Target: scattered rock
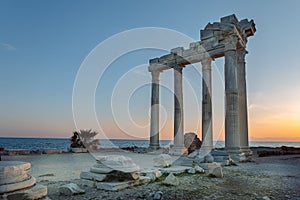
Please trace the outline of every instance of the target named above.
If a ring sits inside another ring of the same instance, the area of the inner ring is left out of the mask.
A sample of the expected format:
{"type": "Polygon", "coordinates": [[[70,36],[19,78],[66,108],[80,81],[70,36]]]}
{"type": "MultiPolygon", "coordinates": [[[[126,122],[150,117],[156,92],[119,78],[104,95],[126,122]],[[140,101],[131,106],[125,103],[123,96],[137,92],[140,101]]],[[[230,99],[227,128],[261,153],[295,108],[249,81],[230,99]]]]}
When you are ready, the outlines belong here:
{"type": "Polygon", "coordinates": [[[69,184],[64,185],[59,188],[60,195],[61,194],[68,196],[79,194],[85,193],[86,192],[77,185],[73,183],[69,183],[69,184]]]}
{"type": "Polygon", "coordinates": [[[152,180],[150,181],[154,181],[158,178],[161,177],[162,174],[161,171],[160,171],[156,169],[149,169],[151,170],[147,169],[149,170],[143,170],[141,173],[141,174],[146,176],[150,178],[152,180]]]}
{"type": "Polygon", "coordinates": [[[80,173],[80,178],[83,179],[97,181],[102,181],[108,176],[105,174],[100,174],[84,171],[80,173]]]}
{"type": "Polygon", "coordinates": [[[154,194],[153,199],[154,200],[161,200],[163,196],[163,192],[159,191],[158,191],[154,194]]]}
{"type": "Polygon", "coordinates": [[[61,154],[62,152],[62,150],[60,149],[44,149],[43,152],[45,154],[61,154]]]}
{"type": "Polygon", "coordinates": [[[188,150],[188,154],[189,154],[195,151],[196,150],[201,148],[202,143],[200,139],[198,138],[197,134],[196,134],[192,132],[188,133],[187,132],[184,136],[184,144],[185,146],[188,150]]]}
{"type": "Polygon", "coordinates": [[[40,199],[46,196],[47,194],[47,187],[45,186],[39,185],[35,185],[35,186],[29,189],[24,190],[15,192],[13,193],[8,194],[7,197],[8,200],[33,200],[40,199]]]}
{"type": "Polygon", "coordinates": [[[201,174],[205,173],[205,170],[199,166],[197,164],[194,168],[197,174],[198,173],[203,173],[201,174]]]}
{"type": "Polygon", "coordinates": [[[223,177],[222,168],[220,165],[212,165],[214,166],[210,166],[208,170],[209,170],[209,176],[215,177],[217,178],[221,178],[223,177]]]}
{"type": "Polygon", "coordinates": [[[187,172],[190,174],[195,174],[196,172],[195,168],[190,168],[187,172]]]}
{"type": "Polygon", "coordinates": [[[126,181],[120,182],[95,182],[97,189],[101,189],[111,191],[116,191],[121,190],[126,188],[143,184],[148,183],[151,181],[149,177],[139,176],[141,177],[137,180],[126,181]]]}
{"type": "Polygon", "coordinates": [[[173,173],[170,173],[166,178],[163,182],[162,180],[162,184],[167,185],[173,186],[177,186],[179,185],[179,181],[178,178],[173,175],[173,173]]]}
{"type": "Polygon", "coordinates": [[[187,172],[188,170],[192,168],[193,167],[179,166],[171,166],[173,167],[166,168],[162,168],[159,170],[163,173],[161,174],[179,174],[187,172]]]}
{"type": "Polygon", "coordinates": [[[167,167],[171,166],[172,162],[172,157],[170,155],[166,154],[161,154],[159,155],[153,159],[154,163],[154,166],[157,167],[167,167]]]}

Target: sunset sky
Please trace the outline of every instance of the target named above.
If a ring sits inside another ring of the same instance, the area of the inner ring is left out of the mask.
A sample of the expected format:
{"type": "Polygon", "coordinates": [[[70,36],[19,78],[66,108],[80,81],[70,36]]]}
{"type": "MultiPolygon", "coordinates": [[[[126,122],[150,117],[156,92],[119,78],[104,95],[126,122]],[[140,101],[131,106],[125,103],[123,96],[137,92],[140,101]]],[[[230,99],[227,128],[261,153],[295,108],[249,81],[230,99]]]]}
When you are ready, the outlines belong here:
{"type": "MultiPolygon", "coordinates": [[[[178,31],[197,41],[199,40],[199,30],[204,28],[208,22],[217,22],[223,16],[235,14],[240,20],[246,18],[255,20],[257,32],[248,42],[247,49],[249,53],[246,57],[248,99],[249,136],[252,141],[300,141],[300,66],[299,62],[300,44],[300,16],[299,12],[300,4],[299,0],[281,1],[272,0],[238,1],[155,1],[142,1],[138,0],[126,1],[78,1],[55,0],[51,1],[28,0],[26,1],[0,0],[0,9],[0,137],[69,137],[75,129],[94,129],[109,138],[121,138],[148,139],[149,133],[150,84],[141,85],[126,98],[128,94],[127,89],[140,81],[150,83],[152,78],[147,70],[148,59],[165,55],[167,51],[159,49],[144,49],[130,52],[113,61],[102,75],[95,93],[95,111],[100,127],[90,123],[93,116],[84,117],[84,121],[75,125],[72,110],[72,95],[76,78],[85,59],[100,43],[114,35],[134,28],[157,27],[178,31]]],[[[201,138],[201,72],[201,65],[195,65],[184,68],[184,90],[185,132],[196,132],[201,138]]],[[[224,59],[220,58],[213,63],[213,104],[214,140],[224,140],[224,59]]],[[[173,131],[173,93],[168,89],[173,87],[173,74],[170,70],[162,73],[161,82],[166,86],[161,89],[161,118],[162,124],[161,139],[172,139],[173,131]]],[[[109,51],[117,51],[112,46],[109,51]]],[[[98,60],[105,59],[99,55],[98,60]]]]}

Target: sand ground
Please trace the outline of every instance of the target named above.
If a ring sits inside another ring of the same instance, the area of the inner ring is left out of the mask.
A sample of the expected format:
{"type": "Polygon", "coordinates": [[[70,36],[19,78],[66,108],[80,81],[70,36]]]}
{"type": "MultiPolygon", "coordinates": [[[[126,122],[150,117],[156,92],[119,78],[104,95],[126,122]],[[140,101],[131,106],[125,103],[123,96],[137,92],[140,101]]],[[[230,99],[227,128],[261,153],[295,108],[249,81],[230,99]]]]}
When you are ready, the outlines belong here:
{"type": "Polygon", "coordinates": [[[180,185],[175,187],[165,186],[158,181],[144,185],[123,190],[116,192],[109,192],[92,188],[83,188],[87,191],[85,194],[68,197],[59,195],[58,187],[69,182],[80,183],[79,175],[81,171],[86,170],[95,163],[94,156],[103,155],[123,155],[131,157],[141,168],[153,168],[153,158],[157,155],[141,154],[119,151],[105,151],[107,152],[97,153],[93,155],[88,153],[80,154],[73,154],[69,153],[65,154],[45,155],[15,156],[3,156],[3,160],[14,160],[30,162],[32,165],[30,173],[36,178],[38,183],[48,186],[48,194],[49,198],[57,200],[64,199],[72,199],[76,200],[87,199],[152,199],[154,193],[158,191],[163,191],[163,199],[261,199],[266,196],[272,199],[296,199],[300,200],[300,155],[277,156],[260,158],[255,156],[252,163],[238,163],[238,166],[229,166],[223,168],[224,178],[210,178],[206,175],[184,175],[179,177],[180,185]]]}

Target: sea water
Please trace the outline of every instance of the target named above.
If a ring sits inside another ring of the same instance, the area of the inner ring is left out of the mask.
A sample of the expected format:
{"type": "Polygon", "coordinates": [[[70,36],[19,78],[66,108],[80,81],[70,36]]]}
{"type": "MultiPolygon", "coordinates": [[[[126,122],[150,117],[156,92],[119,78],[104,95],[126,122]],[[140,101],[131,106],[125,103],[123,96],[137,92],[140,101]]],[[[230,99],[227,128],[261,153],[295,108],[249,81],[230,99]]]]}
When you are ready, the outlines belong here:
{"type": "MultiPolygon", "coordinates": [[[[71,143],[70,139],[66,138],[14,138],[0,137],[0,147],[4,147],[6,149],[20,149],[37,150],[53,148],[61,149],[64,151],[68,151],[71,143]]],[[[149,147],[149,140],[137,140],[115,139],[108,140],[100,139],[99,142],[101,148],[118,148],[135,147],[133,146],[140,147],[149,147]]],[[[261,146],[266,147],[278,147],[283,146],[300,147],[300,142],[264,142],[250,141],[250,147],[257,147],[261,146]]],[[[159,144],[163,147],[167,147],[172,144],[172,140],[161,140],[159,144]]],[[[225,141],[215,141],[213,145],[217,148],[221,148],[225,146],[225,141]]]]}

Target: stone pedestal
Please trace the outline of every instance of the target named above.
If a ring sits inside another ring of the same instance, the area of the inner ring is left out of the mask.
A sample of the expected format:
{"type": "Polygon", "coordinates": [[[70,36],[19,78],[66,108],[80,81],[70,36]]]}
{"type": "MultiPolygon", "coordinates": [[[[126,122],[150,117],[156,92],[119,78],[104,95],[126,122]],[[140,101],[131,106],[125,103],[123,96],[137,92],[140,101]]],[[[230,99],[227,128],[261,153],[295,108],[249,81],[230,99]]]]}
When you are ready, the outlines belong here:
{"type": "Polygon", "coordinates": [[[36,179],[26,173],[30,170],[30,163],[14,161],[1,161],[0,164],[0,199],[4,198],[5,199],[39,199],[47,195],[47,187],[39,185],[36,185],[36,179]]]}

